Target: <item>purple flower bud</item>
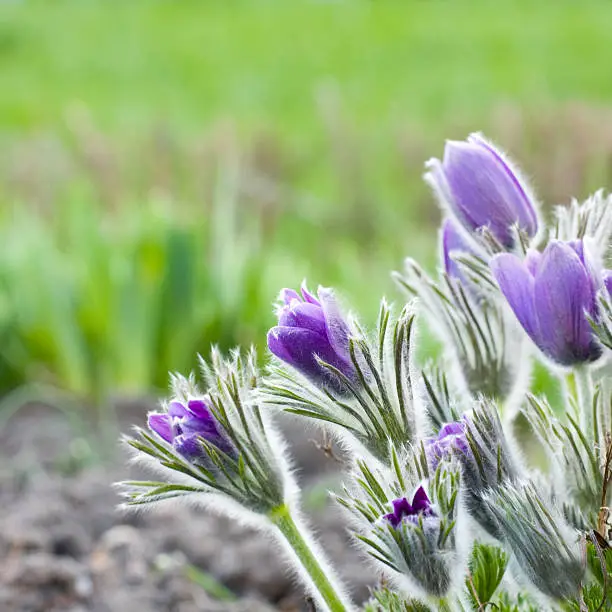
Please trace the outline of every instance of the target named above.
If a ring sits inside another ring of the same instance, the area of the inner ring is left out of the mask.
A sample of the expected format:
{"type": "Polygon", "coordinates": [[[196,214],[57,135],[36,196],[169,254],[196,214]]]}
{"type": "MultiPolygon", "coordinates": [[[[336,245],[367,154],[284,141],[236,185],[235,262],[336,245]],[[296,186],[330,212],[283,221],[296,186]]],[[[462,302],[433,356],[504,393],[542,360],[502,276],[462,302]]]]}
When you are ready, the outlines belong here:
{"type": "Polygon", "coordinates": [[[465,455],[469,453],[469,445],[466,438],[466,424],[464,420],[460,421],[444,424],[439,431],[437,436],[425,439],[424,444],[426,456],[431,469],[435,471],[442,460],[451,458],[453,454],[458,452],[465,455]]]}
{"type": "Polygon", "coordinates": [[[435,512],[424,488],[420,486],[415,493],[411,503],[404,497],[392,501],[393,512],[386,514],[383,518],[389,522],[396,529],[404,519],[413,523],[417,523],[420,516],[426,517],[435,516],[435,512]]]}
{"type": "Polygon", "coordinates": [[[443,222],[441,235],[442,251],[442,259],[445,273],[452,278],[454,278],[469,288],[470,284],[466,278],[463,270],[459,264],[455,261],[454,256],[458,254],[476,254],[475,246],[471,244],[463,229],[451,218],[448,218],[443,222]]]}
{"type": "Polygon", "coordinates": [[[148,418],[149,428],[167,442],[171,444],[177,452],[193,462],[199,459],[206,461],[207,455],[200,441],[200,437],[209,442],[228,455],[235,455],[236,451],[212,413],[205,400],[189,400],[186,405],[176,401],[169,403],[167,412],[161,413],[149,413],[148,418]]]}
{"type": "Polygon", "coordinates": [[[445,148],[444,157],[442,163],[437,159],[430,160],[427,165],[429,171],[425,177],[432,186],[443,204],[450,209],[469,231],[475,231],[486,226],[502,245],[510,248],[513,243],[512,226],[517,225],[531,237],[537,233],[538,222],[533,199],[528,188],[519,177],[518,172],[504,156],[501,152],[479,135],[471,134],[466,141],[448,141],[445,148]]]}
{"type": "Polygon", "coordinates": [[[523,261],[513,254],[501,254],[494,257],[490,265],[494,276],[501,290],[521,325],[541,351],[552,360],[565,366],[594,361],[600,357],[602,350],[595,338],[586,315],[598,320],[599,316],[596,297],[598,291],[608,284],[591,264],[582,241],[566,242],[554,240],[549,243],[542,254],[531,250],[523,261]]]}
{"type": "Polygon", "coordinates": [[[342,388],[341,382],[327,369],[317,362],[317,358],[335,367],[349,378],[354,379],[355,370],[350,358],[349,349],[350,330],[342,315],[331,290],[320,287],[316,298],[303,286],[300,295],[292,289],[284,289],[280,296],[283,303],[278,312],[278,325],[268,332],[268,347],[273,354],[318,384],[338,390],[342,388]]]}

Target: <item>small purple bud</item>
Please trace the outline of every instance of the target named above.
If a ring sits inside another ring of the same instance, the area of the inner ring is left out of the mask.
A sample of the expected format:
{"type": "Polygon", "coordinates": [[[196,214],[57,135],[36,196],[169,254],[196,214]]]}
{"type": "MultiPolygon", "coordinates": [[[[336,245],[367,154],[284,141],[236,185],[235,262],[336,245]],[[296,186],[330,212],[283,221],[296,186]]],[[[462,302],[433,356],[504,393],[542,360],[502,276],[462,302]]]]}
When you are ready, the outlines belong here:
{"type": "Polygon", "coordinates": [[[533,341],[543,353],[558,364],[566,366],[595,361],[601,356],[603,350],[595,338],[587,318],[587,314],[595,320],[599,318],[596,296],[598,291],[608,286],[608,273],[600,274],[592,266],[582,241],[568,242],[553,240],[548,244],[543,253],[529,251],[524,261],[514,255],[505,253],[495,256],[490,264],[493,275],[519,322],[533,341]]]}
{"type": "Polygon", "coordinates": [[[425,517],[435,516],[435,512],[424,488],[420,486],[415,493],[411,503],[404,497],[392,501],[393,511],[383,517],[386,520],[396,529],[404,519],[413,523],[417,523],[420,516],[425,517]]]}
{"type": "Polygon", "coordinates": [[[205,400],[199,399],[189,400],[186,405],[176,401],[170,402],[166,413],[149,413],[148,418],[149,428],[167,442],[171,444],[177,452],[192,461],[202,460],[207,461],[208,457],[200,441],[202,438],[230,456],[236,455],[236,450],[230,442],[222,428],[213,415],[205,400]]]}
{"type": "Polygon", "coordinates": [[[444,424],[439,431],[437,436],[425,439],[424,442],[425,451],[430,468],[435,471],[440,463],[443,459],[450,459],[456,452],[465,455],[470,454],[469,445],[466,438],[466,424],[464,420],[444,424]]]}
{"type": "Polygon", "coordinates": [[[443,161],[436,159],[430,160],[427,165],[428,171],[425,176],[444,205],[448,207],[467,229],[472,232],[487,227],[501,244],[508,248],[513,247],[513,236],[511,228],[516,225],[531,237],[537,233],[538,223],[534,202],[528,188],[519,177],[518,172],[498,149],[479,135],[471,134],[466,141],[447,141],[443,161]]]}
{"type": "Polygon", "coordinates": [[[471,285],[465,275],[461,266],[455,261],[454,256],[462,254],[476,254],[476,248],[470,241],[464,230],[452,218],[448,218],[443,222],[441,234],[442,258],[445,272],[448,276],[457,280],[468,288],[471,285]]]}
{"type": "Polygon", "coordinates": [[[278,325],[268,332],[268,347],[273,354],[321,386],[342,390],[342,383],[334,374],[317,362],[317,357],[336,368],[350,379],[355,379],[355,370],[350,358],[349,349],[350,331],[331,290],[320,287],[316,299],[303,285],[301,295],[290,289],[282,289],[280,296],[282,304],[278,312],[278,325]]]}

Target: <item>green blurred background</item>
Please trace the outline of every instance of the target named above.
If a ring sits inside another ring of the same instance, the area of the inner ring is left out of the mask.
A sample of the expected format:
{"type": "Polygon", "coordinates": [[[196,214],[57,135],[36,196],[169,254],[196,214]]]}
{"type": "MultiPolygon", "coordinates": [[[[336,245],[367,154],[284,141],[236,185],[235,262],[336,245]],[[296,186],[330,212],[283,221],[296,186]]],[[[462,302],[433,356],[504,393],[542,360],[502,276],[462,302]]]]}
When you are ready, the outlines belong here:
{"type": "Polygon", "coordinates": [[[484,131],[520,161],[545,203],[560,203],[610,184],[612,169],[612,94],[610,30],[612,3],[605,1],[506,2],[462,1],[293,1],[15,0],[0,3],[0,395],[41,385],[67,392],[84,404],[101,404],[110,397],[147,394],[165,387],[168,370],[188,371],[213,342],[228,348],[238,343],[264,345],[266,329],[274,323],[271,306],[280,287],[301,283],[334,285],[371,324],[381,295],[398,298],[388,275],[409,254],[434,267],[439,213],[421,178],[424,160],[442,154],[444,138],[462,138],[475,129],[484,131]]]}

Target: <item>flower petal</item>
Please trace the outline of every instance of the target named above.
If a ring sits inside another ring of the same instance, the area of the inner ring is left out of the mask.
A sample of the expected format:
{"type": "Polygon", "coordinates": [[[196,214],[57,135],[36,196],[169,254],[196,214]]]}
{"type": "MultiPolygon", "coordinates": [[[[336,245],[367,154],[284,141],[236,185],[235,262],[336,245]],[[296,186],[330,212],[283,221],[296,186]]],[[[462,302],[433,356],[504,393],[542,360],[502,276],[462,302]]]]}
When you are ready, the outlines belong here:
{"type": "Polygon", "coordinates": [[[188,401],[187,407],[189,411],[196,417],[206,419],[211,418],[211,414],[209,409],[204,399],[193,399],[188,401]]]}
{"type": "Polygon", "coordinates": [[[532,235],[537,231],[535,212],[520,183],[499,153],[489,144],[476,137],[466,142],[448,141],[445,148],[443,167],[447,182],[452,195],[451,204],[456,214],[469,229],[488,228],[504,246],[511,246],[514,240],[511,229],[516,223],[532,235]]]}
{"type": "Polygon", "coordinates": [[[320,305],[318,300],[315,298],[313,294],[309,292],[306,285],[306,281],[304,281],[301,286],[300,290],[304,300],[305,301],[312,304],[316,305],[320,305]]]}
{"type": "Polygon", "coordinates": [[[577,362],[588,361],[597,356],[593,352],[596,347],[591,329],[585,315],[585,310],[589,309],[593,301],[593,289],[591,280],[579,256],[571,245],[558,241],[552,241],[545,250],[535,278],[535,299],[541,336],[541,349],[554,360],[564,365],[570,365],[577,362]]]}
{"type": "Polygon", "coordinates": [[[463,269],[455,260],[454,256],[458,254],[467,254],[474,253],[475,249],[468,239],[465,230],[451,218],[447,218],[443,223],[442,228],[441,240],[442,244],[442,257],[445,271],[450,277],[455,278],[464,284],[466,281],[463,269]]]}
{"type": "Polygon", "coordinates": [[[326,326],[325,317],[321,306],[306,302],[293,300],[289,306],[283,308],[279,316],[278,325],[282,327],[295,327],[309,329],[323,335],[326,335],[326,326]]]}
{"type": "Polygon", "coordinates": [[[284,304],[289,305],[294,299],[300,301],[301,301],[301,297],[299,295],[295,290],[287,288],[283,288],[280,293],[279,298],[284,304]]]}
{"type": "Polygon", "coordinates": [[[331,346],[327,337],[310,330],[292,327],[284,327],[278,326],[271,329],[268,335],[268,347],[272,353],[307,376],[316,379],[333,377],[330,373],[319,365],[316,358],[317,356],[324,361],[347,373],[347,364],[341,361],[331,346]]]}
{"type": "Polygon", "coordinates": [[[190,413],[184,405],[180,402],[176,401],[171,401],[168,406],[168,413],[170,417],[177,418],[189,417],[190,413]]]}
{"type": "Polygon", "coordinates": [[[431,503],[425,490],[424,487],[420,486],[415,493],[413,497],[412,504],[412,512],[416,514],[416,513],[424,511],[430,509],[431,503]]]}
{"type": "Polygon", "coordinates": [[[489,264],[494,277],[519,322],[535,343],[539,345],[540,333],[537,315],[535,309],[535,296],[534,292],[535,280],[525,264],[516,256],[512,254],[505,253],[494,256],[489,264]]]}
{"type": "Polygon", "coordinates": [[[517,168],[491,143],[477,133],[473,133],[468,137],[468,141],[486,148],[504,170],[518,192],[522,197],[524,201],[524,205],[516,208],[518,222],[520,227],[524,229],[530,236],[534,236],[537,232],[538,222],[537,215],[533,204],[534,198],[530,192],[530,189],[525,185],[521,179],[517,168]]]}
{"type": "Polygon", "coordinates": [[[350,331],[342,314],[334,294],[332,290],[327,288],[319,287],[318,292],[319,299],[324,315],[326,323],[327,336],[330,344],[340,358],[346,360],[347,364],[350,363],[349,344],[350,331]]]}
{"type": "Polygon", "coordinates": [[[150,413],[148,416],[148,424],[149,428],[167,442],[171,443],[173,439],[173,435],[170,417],[167,413],[150,413]]]}
{"type": "Polygon", "coordinates": [[[610,270],[604,270],[602,277],[603,283],[608,293],[612,295],[612,271],[610,270]]]}

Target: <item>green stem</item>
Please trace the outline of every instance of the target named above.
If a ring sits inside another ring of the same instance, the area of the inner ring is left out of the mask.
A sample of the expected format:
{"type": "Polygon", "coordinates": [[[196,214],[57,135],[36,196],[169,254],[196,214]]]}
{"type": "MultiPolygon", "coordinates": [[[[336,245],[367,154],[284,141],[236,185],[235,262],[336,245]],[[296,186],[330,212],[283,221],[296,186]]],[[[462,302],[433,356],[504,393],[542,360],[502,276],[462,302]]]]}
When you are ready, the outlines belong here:
{"type": "Polygon", "coordinates": [[[439,612],[463,612],[464,608],[462,604],[457,600],[452,598],[439,598],[432,603],[437,607],[435,609],[439,612]]]}
{"type": "Polygon", "coordinates": [[[593,382],[590,369],[585,366],[575,368],[574,375],[576,400],[579,410],[580,425],[583,432],[588,439],[596,440],[597,433],[594,429],[593,406],[594,397],[593,396],[593,382]]]}
{"type": "Polygon", "coordinates": [[[331,612],[346,612],[353,608],[349,601],[344,601],[344,597],[330,580],[330,572],[324,569],[303,534],[303,529],[295,522],[287,505],[283,504],[274,509],[268,516],[280,532],[297,558],[300,564],[308,575],[311,583],[318,592],[320,602],[325,604],[326,608],[331,612]]]}

